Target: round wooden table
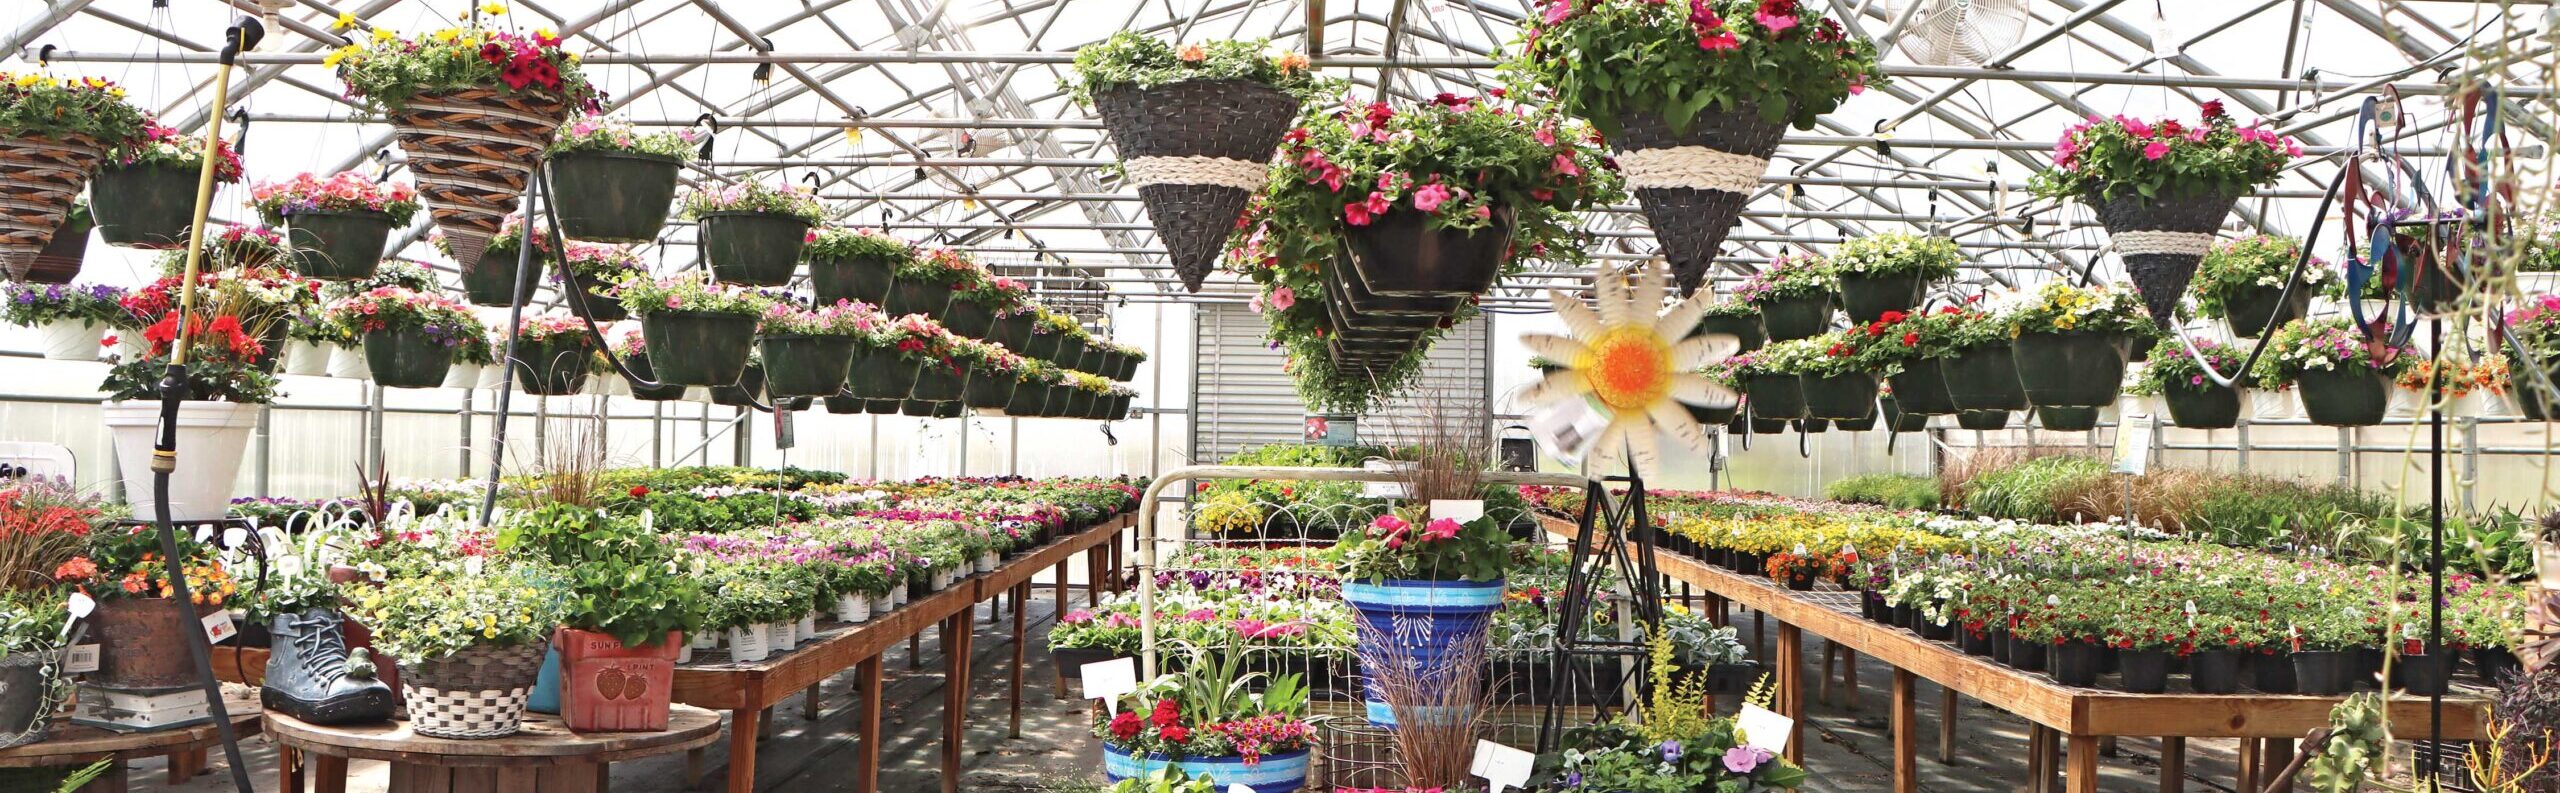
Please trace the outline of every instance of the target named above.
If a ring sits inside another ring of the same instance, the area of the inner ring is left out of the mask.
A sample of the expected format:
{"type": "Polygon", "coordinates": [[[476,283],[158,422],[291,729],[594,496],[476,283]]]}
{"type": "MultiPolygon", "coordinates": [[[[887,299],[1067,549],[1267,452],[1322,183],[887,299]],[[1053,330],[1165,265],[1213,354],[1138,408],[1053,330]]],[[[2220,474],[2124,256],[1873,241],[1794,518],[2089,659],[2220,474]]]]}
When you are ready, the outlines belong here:
{"type": "MultiPolygon", "coordinates": [[[[220,744],[218,732],[211,722],[154,732],[121,733],[72,724],[66,719],[55,720],[45,741],[0,750],[0,768],[81,768],[109,758],[116,761],[104,775],[81,789],[81,793],[121,793],[127,789],[126,760],[170,756],[171,784],[175,784],[203,769],[202,752],[220,744]]],[[[259,732],[263,716],[256,700],[232,698],[225,700],[236,734],[244,739],[259,732]]]]}
{"type": "Polygon", "coordinates": [[[349,759],[381,760],[390,763],[389,793],[603,793],[609,789],[609,765],[613,762],[689,750],[718,740],[722,722],[717,712],[675,704],[666,732],[573,734],[557,716],[528,713],[519,735],[473,741],[416,736],[405,721],[343,726],[315,726],[278,713],[268,713],[267,732],[280,746],[284,793],[299,791],[306,773],[316,793],[344,793],[349,759]],[[299,754],[309,754],[310,766],[297,769],[299,754]]]}

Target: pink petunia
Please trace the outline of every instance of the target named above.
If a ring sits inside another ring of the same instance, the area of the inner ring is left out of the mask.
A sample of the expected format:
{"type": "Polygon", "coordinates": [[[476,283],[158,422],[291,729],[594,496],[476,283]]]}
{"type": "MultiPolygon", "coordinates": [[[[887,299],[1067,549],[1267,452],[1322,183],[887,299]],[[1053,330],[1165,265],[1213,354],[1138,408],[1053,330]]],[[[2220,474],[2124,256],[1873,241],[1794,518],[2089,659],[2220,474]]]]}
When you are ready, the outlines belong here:
{"type": "Polygon", "coordinates": [[[2168,143],[2158,140],[2154,140],[2145,146],[2143,152],[2146,159],[2154,161],[2161,159],[2169,153],[2170,147],[2168,143]]]}
{"type": "Polygon", "coordinates": [[[1556,25],[1568,19],[1574,11],[1571,0],[1555,0],[1544,9],[1543,20],[1546,25],[1556,25]]]}
{"type": "Polygon", "coordinates": [[[1293,288],[1282,286],[1277,288],[1270,294],[1269,305],[1278,310],[1286,311],[1295,305],[1295,294],[1293,288]]]}
{"type": "Polygon", "coordinates": [[[1450,196],[1448,189],[1440,185],[1433,184],[1423,186],[1414,192],[1413,199],[1414,207],[1425,212],[1437,212],[1443,204],[1449,200],[1450,196]]]}

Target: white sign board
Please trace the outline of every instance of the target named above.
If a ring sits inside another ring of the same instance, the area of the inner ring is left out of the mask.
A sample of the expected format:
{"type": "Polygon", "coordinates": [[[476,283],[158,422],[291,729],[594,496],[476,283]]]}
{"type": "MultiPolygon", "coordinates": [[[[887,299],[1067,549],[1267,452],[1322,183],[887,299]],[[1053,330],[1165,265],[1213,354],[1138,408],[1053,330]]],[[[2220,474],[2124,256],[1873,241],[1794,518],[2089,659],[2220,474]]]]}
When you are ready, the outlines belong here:
{"type": "Polygon", "coordinates": [[[1487,781],[1491,793],[1501,793],[1507,788],[1524,788],[1533,771],[1535,756],[1531,753],[1491,741],[1479,740],[1470,771],[1472,775],[1487,781]]]}
{"type": "Polygon", "coordinates": [[[1135,658],[1123,658],[1083,664],[1081,668],[1083,689],[1087,699],[1099,698],[1104,700],[1109,711],[1116,717],[1117,698],[1137,690],[1136,666],[1135,658]]]}

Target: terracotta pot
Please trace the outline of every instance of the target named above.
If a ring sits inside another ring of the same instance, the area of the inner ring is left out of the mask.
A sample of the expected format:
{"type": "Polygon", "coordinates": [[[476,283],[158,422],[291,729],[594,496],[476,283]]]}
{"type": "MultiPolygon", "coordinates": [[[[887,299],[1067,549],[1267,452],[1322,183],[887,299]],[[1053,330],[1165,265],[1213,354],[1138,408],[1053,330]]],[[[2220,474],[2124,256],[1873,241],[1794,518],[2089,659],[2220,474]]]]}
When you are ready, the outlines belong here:
{"type": "Polygon", "coordinates": [[[173,688],[192,685],[199,681],[180,626],[219,610],[211,607],[197,608],[173,599],[117,597],[100,600],[89,617],[90,635],[100,646],[98,670],[87,677],[90,683],[111,687],[141,689],[173,688]]]}
{"type": "Polygon", "coordinates": [[[670,632],[658,643],[632,649],[608,634],[563,628],[552,639],[562,656],[562,716],[573,732],[644,732],[665,730],[669,720],[673,665],[684,643],[682,632],[670,632]]]}

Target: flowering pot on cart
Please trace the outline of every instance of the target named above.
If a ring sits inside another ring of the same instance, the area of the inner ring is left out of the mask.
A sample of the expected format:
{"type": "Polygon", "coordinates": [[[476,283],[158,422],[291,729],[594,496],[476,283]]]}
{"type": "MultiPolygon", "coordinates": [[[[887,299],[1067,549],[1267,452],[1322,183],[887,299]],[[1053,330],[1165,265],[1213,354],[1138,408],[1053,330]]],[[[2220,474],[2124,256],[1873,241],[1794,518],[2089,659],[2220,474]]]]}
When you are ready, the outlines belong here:
{"type": "MultiPolygon", "coordinates": [[[[1422,673],[1445,666],[1444,655],[1490,628],[1490,616],[1501,607],[1505,581],[1445,581],[1389,579],[1376,583],[1349,581],[1342,584],[1341,594],[1367,628],[1359,633],[1361,657],[1391,659],[1409,664],[1407,668],[1422,673]],[[1390,644],[1376,645],[1385,636],[1390,644]]],[[[1364,670],[1363,699],[1369,722],[1380,726],[1394,727],[1397,718],[1364,670]]]]}

